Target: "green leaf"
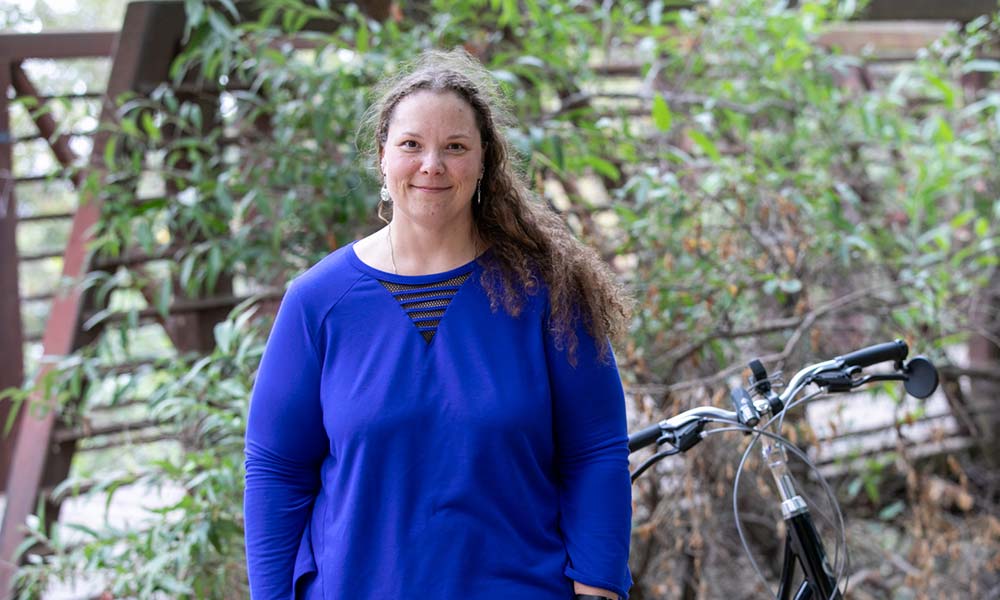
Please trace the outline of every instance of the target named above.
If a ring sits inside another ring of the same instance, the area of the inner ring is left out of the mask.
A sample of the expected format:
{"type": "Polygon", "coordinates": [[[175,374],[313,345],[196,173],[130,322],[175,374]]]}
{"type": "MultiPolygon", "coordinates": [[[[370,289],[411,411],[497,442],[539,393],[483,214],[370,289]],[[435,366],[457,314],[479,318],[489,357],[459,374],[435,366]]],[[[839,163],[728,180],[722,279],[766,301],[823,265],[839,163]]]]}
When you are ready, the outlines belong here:
{"type": "Polygon", "coordinates": [[[520,21],[520,8],[518,4],[518,0],[500,0],[500,4],[502,5],[501,13],[497,21],[500,27],[505,27],[517,25],[520,21]]]}
{"type": "Polygon", "coordinates": [[[670,130],[672,122],[672,114],[666,101],[661,94],[657,93],[654,98],[652,115],[656,126],[660,131],[665,132],[670,130]]]}
{"type": "Polygon", "coordinates": [[[864,481],[861,477],[856,477],[849,482],[846,492],[848,499],[853,499],[857,497],[861,490],[863,485],[864,481]]]}
{"type": "Polygon", "coordinates": [[[906,509],[906,503],[902,500],[896,500],[879,511],[878,518],[886,521],[891,520],[900,515],[906,509]]]}
{"type": "Polygon", "coordinates": [[[199,283],[195,277],[196,255],[190,252],[181,262],[181,267],[179,273],[179,282],[185,291],[190,297],[197,293],[199,283]]]}
{"type": "Polygon", "coordinates": [[[220,3],[234,20],[239,20],[240,16],[238,11],[234,3],[230,0],[219,0],[220,3]]]}
{"type": "Polygon", "coordinates": [[[798,279],[784,279],[780,281],[779,286],[781,290],[787,293],[796,293],[802,290],[802,282],[798,279]]]}
{"type": "Polygon", "coordinates": [[[214,328],[214,336],[218,350],[224,353],[228,353],[231,351],[234,334],[233,324],[228,321],[224,321],[217,324],[214,328]]]}
{"type": "Polygon", "coordinates": [[[367,53],[369,50],[369,33],[367,20],[361,15],[358,20],[358,24],[356,30],[356,39],[355,44],[357,52],[362,53],[367,53]]]}
{"type": "Polygon", "coordinates": [[[163,138],[159,127],[155,122],[152,113],[149,111],[143,111],[141,118],[143,128],[146,134],[154,143],[158,142],[163,138]]]}
{"type": "Polygon", "coordinates": [[[976,220],[975,226],[975,232],[977,237],[981,239],[985,238],[989,232],[989,220],[983,217],[981,217],[976,220]]]}
{"type": "Polygon", "coordinates": [[[687,131],[689,137],[694,141],[697,146],[715,162],[721,162],[721,156],[715,144],[703,133],[695,128],[687,131]]]}
{"type": "Polygon", "coordinates": [[[161,317],[166,318],[169,314],[170,305],[173,297],[173,281],[172,277],[168,275],[163,280],[159,288],[156,300],[156,310],[161,317]]]}
{"type": "Polygon", "coordinates": [[[20,410],[28,396],[27,392],[17,388],[8,388],[0,393],[0,400],[9,399],[8,412],[3,428],[2,436],[7,436],[12,430],[17,418],[20,414],[20,410]]]}
{"type": "Polygon", "coordinates": [[[1000,73],[1000,60],[990,59],[974,59],[962,65],[962,73],[979,72],[1000,73]]]}
{"type": "Polygon", "coordinates": [[[116,163],[117,149],[117,137],[111,135],[108,139],[103,152],[105,167],[109,169],[113,169],[116,163]]]}
{"type": "Polygon", "coordinates": [[[878,484],[878,480],[874,477],[866,477],[864,483],[864,488],[867,496],[872,503],[879,504],[880,496],[878,484]]]}
{"type": "Polygon", "coordinates": [[[203,0],[185,0],[184,4],[187,23],[191,26],[197,25],[203,20],[205,12],[205,6],[203,0]]]}
{"type": "Polygon", "coordinates": [[[139,137],[140,131],[135,121],[134,117],[130,115],[122,118],[119,123],[121,130],[127,135],[131,137],[139,137]]]}
{"type": "Polygon", "coordinates": [[[947,82],[932,74],[926,74],[925,76],[929,84],[941,93],[947,108],[955,108],[957,96],[957,92],[954,85],[947,82]]]}
{"type": "Polygon", "coordinates": [[[952,229],[957,229],[961,228],[975,218],[976,214],[974,210],[966,210],[959,213],[949,222],[952,229]]]}
{"type": "Polygon", "coordinates": [[[594,171],[616,182],[620,177],[620,172],[614,164],[601,158],[594,156],[589,156],[584,159],[585,163],[595,170],[594,171]]]}

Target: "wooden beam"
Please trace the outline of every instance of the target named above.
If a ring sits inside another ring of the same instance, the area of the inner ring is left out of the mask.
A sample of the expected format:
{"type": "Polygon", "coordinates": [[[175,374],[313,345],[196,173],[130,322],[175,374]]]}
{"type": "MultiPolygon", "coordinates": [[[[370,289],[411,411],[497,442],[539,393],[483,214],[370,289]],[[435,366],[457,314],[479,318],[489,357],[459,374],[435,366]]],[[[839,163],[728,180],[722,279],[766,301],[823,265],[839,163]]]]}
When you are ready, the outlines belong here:
{"type": "MultiPolygon", "coordinates": [[[[50,111],[32,111],[32,117],[40,133],[48,143],[57,160],[64,169],[70,169],[76,162],[77,156],[70,146],[70,136],[63,134],[57,136],[58,126],[50,111]]],[[[39,93],[19,63],[11,64],[13,88],[19,97],[30,97],[40,102],[39,108],[44,107],[44,101],[39,100],[39,93]]],[[[80,188],[82,172],[78,171],[70,175],[75,187],[80,188]]]]}
{"type": "Polygon", "coordinates": [[[996,11],[998,6],[996,0],[871,0],[868,6],[861,14],[861,18],[868,20],[951,20],[963,22],[968,22],[980,16],[991,14],[996,11]]]}
{"type": "Polygon", "coordinates": [[[111,56],[119,32],[111,31],[99,32],[73,32],[14,34],[0,34],[0,57],[12,63],[28,59],[69,59],[111,56]]]}
{"type": "Polygon", "coordinates": [[[837,24],[827,28],[818,40],[821,45],[832,48],[839,48],[843,53],[851,55],[862,55],[869,52],[875,59],[902,60],[912,60],[919,49],[924,48],[958,26],[954,21],[856,21],[837,24]]]}
{"type": "MultiPolygon", "coordinates": [[[[5,358],[0,361],[0,390],[23,385],[23,325],[21,321],[16,233],[17,225],[17,213],[14,181],[11,174],[12,166],[12,140],[10,134],[9,102],[5,93],[11,83],[13,64],[0,59],[0,105],[0,195],[0,339],[4,339],[5,358]]],[[[16,428],[8,435],[0,437],[0,491],[4,491],[11,461],[17,432],[16,428]]],[[[7,418],[13,407],[9,401],[0,401],[0,429],[7,422],[7,418]]]]}

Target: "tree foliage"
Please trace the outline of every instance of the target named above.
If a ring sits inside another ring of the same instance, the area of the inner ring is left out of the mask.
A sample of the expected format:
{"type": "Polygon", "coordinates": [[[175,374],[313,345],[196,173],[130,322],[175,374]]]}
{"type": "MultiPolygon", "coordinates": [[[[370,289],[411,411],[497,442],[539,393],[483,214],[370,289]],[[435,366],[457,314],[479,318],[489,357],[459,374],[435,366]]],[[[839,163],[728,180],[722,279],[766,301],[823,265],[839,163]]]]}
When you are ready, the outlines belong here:
{"type": "MultiPolygon", "coordinates": [[[[267,0],[257,21],[240,22],[234,4],[188,1],[187,44],[173,66],[174,84],[197,82],[206,92],[194,95],[166,85],[148,95],[121,98],[120,118],[103,158],[108,172],[87,182],[105,203],[94,251],[112,256],[136,249],[170,257],[166,264],[90,275],[85,283],[105,309],[87,323],[103,334],[43,383],[84,401],[65,412],[71,424],[96,405],[116,406],[135,396],[181,447],[115,474],[99,468],[90,492],[111,497],[121,485],[139,483],[183,490],[182,498],[139,527],[65,530],[73,526],[35,524],[19,579],[26,594],[43,589],[47,581],[101,573],[115,597],[245,598],[242,558],[242,441],[246,404],[268,323],[243,306],[215,328],[215,351],[204,356],[176,351],[159,336],[141,336],[137,312],[150,305],[164,318],[176,300],[211,293],[224,280],[251,292],[272,292],[327,253],[372,228],[376,186],[354,137],[372,85],[424,48],[463,46],[480,56],[506,88],[520,124],[509,133],[522,155],[524,173],[569,225],[608,256],[635,293],[637,308],[631,339],[618,357],[636,401],[634,415],[658,415],[717,393],[742,357],[767,353],[777,363],[840,353],[865,343],[903,336],[922,352],[946,361],[944,349],[981,328],[973,305],[996,271],[1000,189],[995,159],[1000,148],[1000,93],[963,90],[962,77],[975,71],[994,78],[1000,66],[981,50],[997,40],[1000,19],[978,19],[938,42],[883,84],[866,90],[844,84],[865,65],[817,43],[822,28],[847,16],[835,0],[802,2],[794,9],[769,1],[711,2],[676,11],[663,2],[466,0],[415,4],[381,23],[352,6],[267,0]],[[166,361],[109,379],[101,370],[156,347],[166,361]],[[633,63],[633,75],[616,79],[598,66],[633,63]],[[303,30],[312,18],[336,24],[326,33],[303,30]]],[[[633,557],[637,598],[662,590],[655,559],[658,486],[639,489],[633,557]]],[[[692,509],[680,517],[677,536],[696,532],[707,517],[692,509]]],[[[711,552],[689,540],[682,553],[704,560],[711,552]]],[[[708,490],[721,476],[687,488],[708,490]]]]}

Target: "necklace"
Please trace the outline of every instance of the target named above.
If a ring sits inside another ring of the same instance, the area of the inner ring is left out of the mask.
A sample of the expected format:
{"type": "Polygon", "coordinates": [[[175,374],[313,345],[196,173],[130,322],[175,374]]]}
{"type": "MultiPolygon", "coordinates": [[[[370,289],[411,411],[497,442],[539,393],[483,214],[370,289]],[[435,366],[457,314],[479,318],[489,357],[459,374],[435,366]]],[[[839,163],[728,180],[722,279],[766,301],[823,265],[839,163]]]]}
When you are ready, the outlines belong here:
{"type": "MultiPolygon", "coordinates": [[[[394,247],[391,236],[391,224],[386,226],[387,236],[387,240],[389,248],[390,258],[394,274],[399,275],[394,253],[394,247]]],[[[478,238],[473,238],[473,253],[472,260],[475,260],[479,256],[478,243],[478,238]]]]}
{"type": "Polygon", "coordinates": [[[398,275],[398,271],[394,254],[394,248],[391,237],[391,224],[386,227],[391,261],[393,269],[393,273],[398,275]]]}

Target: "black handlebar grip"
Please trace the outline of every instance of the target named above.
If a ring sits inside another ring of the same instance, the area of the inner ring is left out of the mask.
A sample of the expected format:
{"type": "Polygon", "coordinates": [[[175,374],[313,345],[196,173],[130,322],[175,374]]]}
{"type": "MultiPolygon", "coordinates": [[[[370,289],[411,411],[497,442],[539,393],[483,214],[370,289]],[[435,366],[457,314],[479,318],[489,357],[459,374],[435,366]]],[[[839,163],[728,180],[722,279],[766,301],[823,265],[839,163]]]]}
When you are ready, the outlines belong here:
{"type": "Polygon", "coordinates": [[[653,443],[659,438],[662,433],[659,424],[654,424],[643,429],[629,436],[628,441],[628,447],[630,453],[649,445],[653,443]]]}
{"type": "Polygon", "coordinates": [[[852,366],[865,367],[879,363],[890,361],[901,361],[905,359],[908,353],[908,345],[903,341],[898,339],[894,341],[875,345],[861,349],[839,357],[843,361],[845,366],[852,366]]]}

